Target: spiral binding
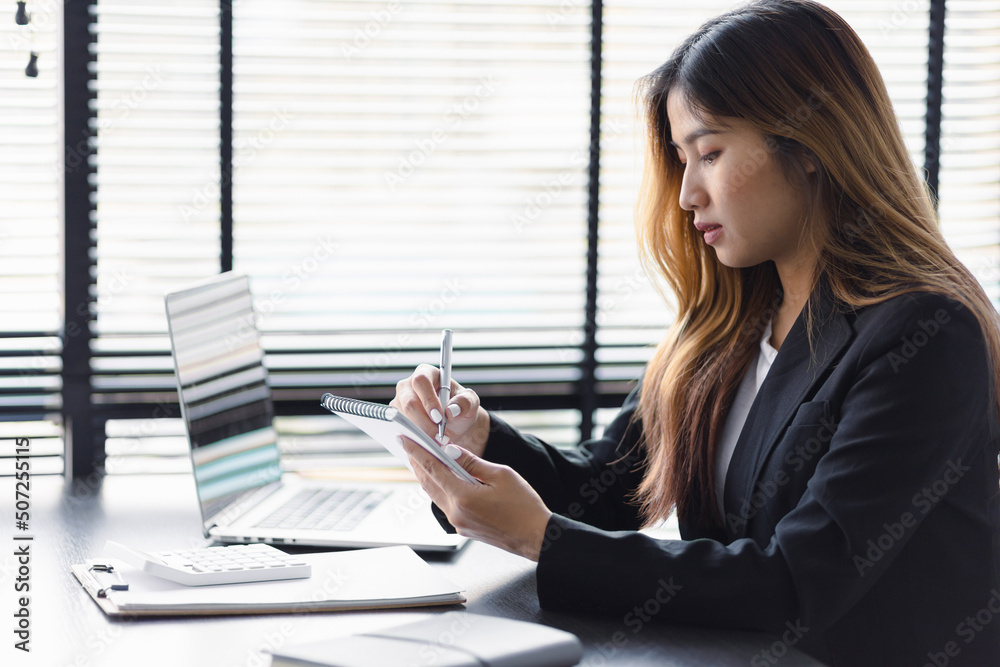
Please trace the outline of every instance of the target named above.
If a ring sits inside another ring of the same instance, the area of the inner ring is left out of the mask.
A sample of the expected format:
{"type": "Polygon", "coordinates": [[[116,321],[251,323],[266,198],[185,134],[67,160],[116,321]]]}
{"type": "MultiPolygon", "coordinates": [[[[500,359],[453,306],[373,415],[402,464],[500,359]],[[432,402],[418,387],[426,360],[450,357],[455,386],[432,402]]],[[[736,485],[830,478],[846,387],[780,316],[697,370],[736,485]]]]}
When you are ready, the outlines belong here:
{"type": "Polygon", "coordinates": [[[394,418],[396,410],[388,406],[350,398],[340,397],[328,393],[323,395],[321,402],[326,409],[364,417],[390,421],[394,418]]]}

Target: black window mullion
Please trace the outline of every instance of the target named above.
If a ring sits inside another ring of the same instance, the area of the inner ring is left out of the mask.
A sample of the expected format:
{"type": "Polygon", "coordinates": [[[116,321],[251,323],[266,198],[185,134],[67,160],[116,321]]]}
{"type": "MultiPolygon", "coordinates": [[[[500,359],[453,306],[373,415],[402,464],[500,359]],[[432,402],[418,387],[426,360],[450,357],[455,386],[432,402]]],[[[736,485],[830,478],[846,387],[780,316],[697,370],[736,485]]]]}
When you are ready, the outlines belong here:
{"type": "Polygon", "coordinates": [[[94,421],[98,418],[91,404],[91,323],[93,303],[92,214],[94,210],[92,177],[96,170],[91,161],[93,151],[91,121],[94,115],[90,103],[94,96],[89,85],[94,76],[89,66],[94,59],[90,46],[94,39],[89,27],[91,21],[90,10],[97,0],[64,3],[63,12],[64,32],[63,75],[64,89],[64,171],[64,311],[62,357],[63,371],[62,410],[66,448],[66,473],[76,479],[84,478],[103,468],[104,454],[103,427],[94,421]]]}
{"type": "Polygon", "coordinates": [[[945,0],[931,0],[930,7],[927,90],[925,125],[925,156],[924,169],[928,188],[936,208],[938,199],[941,139],[941,123],[942,117],[945,17],[945,0]]]}
{"type": "Polygon", "coordinates": [[[581,414],[580,434],[582,439],[590,438],[593,430],[594,412],[597,407],[596,385],[597,317],[598,239],[599,211],[601,99],[602,79],[602,41],[603,5],[602,0],[592,0],[590,146],[589,155],[588,188],[587,275],[583,355],[579,385],[579,398],[581,414]]]}
{"type": "Polygon", "coordinates": [[[220,159],[221,163],[220,182],[221,243],[220,272],[232,271],[233,265],[233,121],[233,23],[232,0],[220,0],[220,159]]]}

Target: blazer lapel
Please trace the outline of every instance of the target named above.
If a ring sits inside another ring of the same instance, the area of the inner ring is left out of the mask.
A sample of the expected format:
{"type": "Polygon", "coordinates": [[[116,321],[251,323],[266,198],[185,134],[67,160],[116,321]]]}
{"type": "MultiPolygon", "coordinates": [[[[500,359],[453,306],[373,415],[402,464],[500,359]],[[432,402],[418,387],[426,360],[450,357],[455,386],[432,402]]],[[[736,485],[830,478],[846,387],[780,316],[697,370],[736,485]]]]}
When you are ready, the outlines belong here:
{"type": "Polygon", "coordinates": [[[807,335],[805,308],[800,314],[783,343],[765,379],[755,397],[731,459],[724,491],[724,503],[727,527],[736,540],[745,536],[749,517],[746,505],[764,462],[797,409],[852,336],[852,329],[844,313],[838,309],[827,288],[820,286],[813,302],[815,327],[811,351],[807,335]]]}

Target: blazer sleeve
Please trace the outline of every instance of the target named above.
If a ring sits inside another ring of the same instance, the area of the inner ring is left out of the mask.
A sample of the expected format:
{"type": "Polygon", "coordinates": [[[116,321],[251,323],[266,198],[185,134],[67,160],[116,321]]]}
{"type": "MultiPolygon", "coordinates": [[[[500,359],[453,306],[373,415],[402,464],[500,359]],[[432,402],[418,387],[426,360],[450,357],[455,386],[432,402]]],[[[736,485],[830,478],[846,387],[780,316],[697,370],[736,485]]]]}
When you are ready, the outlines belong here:
{"type": "Polygon", "coordinates": [[[636,530],[640,525],[638,507],[630,501],[629,495],[641,481],[642,449],[640,441],[641,423],[637,414],[639,391],[637,386],[627,397],[618,415],[606,428],[602,436],[582,443],[578,448],[569,450],[557,448],[533,436],[521,433],[491,412],[491,430],[483,458],[513,468],[536,490],[551,511],[609,530],[636,530]]]}
{"type": "Polygon", "coordinates": [[[972,314],[940,296],[923,295],[919,298],[897,298],[882,306],[869,336],[854,341],[864,349],[853,357],[839,412],[839,425],[796,507],[776,521],[774,533],[767,545],[747,538],[727,544],[707,538],[688,541],[657,540],[636,531],[610,531],[556,514],[551,518],[537,568],[537,587],[541,605],[546,608],[598,609],[623,615],[624,624],[641,626],[652,618],[779,633],[800,621],[808,627],[827,628],[850,609],[885,573],[934,508],[923,514],[915,507],[917,495],[945,479],[954,481],[956,471],[976,460],[996,463],[991,378],[983,336],[972,314]],[[864,555],[868,542],[905,517],[909,525],[881,559],[862,571],[855,556],[864,555]],[[943,306],[953,316],[913,354],[911,349],[918,323],[932,320],[943,306]]]}

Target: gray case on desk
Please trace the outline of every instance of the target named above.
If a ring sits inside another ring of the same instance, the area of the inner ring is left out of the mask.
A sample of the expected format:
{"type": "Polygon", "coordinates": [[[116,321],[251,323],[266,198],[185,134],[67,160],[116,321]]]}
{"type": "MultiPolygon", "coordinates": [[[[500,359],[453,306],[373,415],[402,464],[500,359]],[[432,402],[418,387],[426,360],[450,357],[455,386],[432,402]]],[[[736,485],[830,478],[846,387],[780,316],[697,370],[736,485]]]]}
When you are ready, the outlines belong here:
{"type": "Polygon", "coordinates": [[[542,625],[464,612],[447,612],[426,620],[382,630],[281,650],[273,655],[272,667],[378,667],[419,665],[424,667],[569,667],[578,663],[582,656],[582,646],[577,637],[569,633],[542,625]]]}

